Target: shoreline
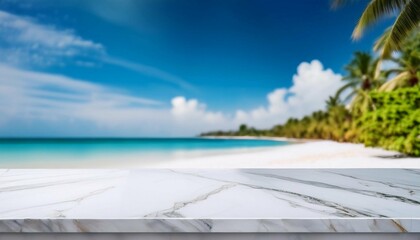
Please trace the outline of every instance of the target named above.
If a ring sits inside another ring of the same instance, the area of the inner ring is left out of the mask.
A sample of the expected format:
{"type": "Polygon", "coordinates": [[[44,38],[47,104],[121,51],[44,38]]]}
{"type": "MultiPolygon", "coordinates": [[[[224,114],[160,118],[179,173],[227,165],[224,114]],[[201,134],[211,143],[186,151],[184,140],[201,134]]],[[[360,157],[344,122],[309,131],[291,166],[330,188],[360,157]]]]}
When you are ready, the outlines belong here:
{"type": "Polygon", "coordinates": [[[296,144],[287,145],[276,147],[271,147],[250,152],[246,152],[213,156],[205,156],[171,162],[160,163],[154,164],[148,167],[155,168],[253,168],[416,168],[420,168],[420,158],[410,157],[405,156],[401,157],[401,153],[377,148],[366,147],[362,144],[336,142],[329,140],[308,140],[271,137],[254,137],[246,136],[242,137],[226,136],[217,137],[211,137],[212,138],[239,139],[258,139],[284,141],[288,141],[296,144]]]}
{"type": "Polygon", "coordinates": [[[297,143],[315,142],[320,141],[327,141],[329,140],[311,139],[300,139],[296,138],[278,137],[258,136],[199,136],[196,138],[215,139],[230,139],[235,140],[233,139],[253,140],[263,140],[282,141],[297,143]]]}
{"type": "Polygon", "coordinates": [[[171,168],[210,169],[215,168],[220,169],[224,168],[228,169],[277,168],[373,168],[420,168],[420,158],[408,157],[401,157],[400,153],[377,148],[366,147],[362,144],[342,143],[329,140],[294,139],[276,137],[230,136],[202,137],[202,138],[215,139],[252,139],[288,142],[288,144],[277,146],[273,146],[237,149],[223,149],[219,150],[187,152],[179,151],[165,157],[163,153],[159,156],[151,155],[152,156],[133,154],[122,152],[116,155],[99,154],[85,159],[74,159],[70,156],[42,159],[27,165],[27,162],[15,163],[10,165],[4,164],[0,168],[7,169],[87,169],[158,169],[171,168]]]}

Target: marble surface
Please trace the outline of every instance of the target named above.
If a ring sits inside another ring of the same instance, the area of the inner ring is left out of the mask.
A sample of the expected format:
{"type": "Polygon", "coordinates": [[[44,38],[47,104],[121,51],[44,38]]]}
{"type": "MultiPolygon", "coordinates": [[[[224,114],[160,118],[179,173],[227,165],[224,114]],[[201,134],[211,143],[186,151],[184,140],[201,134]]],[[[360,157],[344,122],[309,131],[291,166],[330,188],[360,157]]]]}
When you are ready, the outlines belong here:
{"type": "Polygon", "coordinates": [[[98,233],[94,234],[86,233],[68,233],[64,234],[56,233],[19,234],[12,233],[0,233],[0,239],[3,240],[137,240],[141,239],[152,240],[420,240],[420,234],[412,233],[354,233],[350,234],[346,233],[314,233],[310,234],[306,233],[232,233],[205,234],[201,233],[179,233],[175,234],[161,233],[98,233]]]}
{"type": "Polygon", "coordinates": [[[420,170],[410,169],[285,169],[191,170],[58,170],[23,170],[0,170],[0,232],[98,232],[142,232],[146,233],[183,232],[247,232],[298,233],[357,232],[361,233],[374,232],[420,232],[420,170]]]}

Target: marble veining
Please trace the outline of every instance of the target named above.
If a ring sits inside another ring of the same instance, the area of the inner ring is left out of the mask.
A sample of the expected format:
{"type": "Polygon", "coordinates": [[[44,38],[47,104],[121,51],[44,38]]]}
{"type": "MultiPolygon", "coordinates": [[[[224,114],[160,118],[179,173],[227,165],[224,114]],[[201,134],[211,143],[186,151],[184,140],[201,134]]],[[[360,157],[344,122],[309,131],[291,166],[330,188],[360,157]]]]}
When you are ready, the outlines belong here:
{"type": "Polygon", "coordinates": [[[235,169],[224,170],[184,169],[92,170],[38,169],[32,170],[2,169],[0,173],[0,232],[321,232],[420,232],[420,170],[412,169],[235,169]]]}

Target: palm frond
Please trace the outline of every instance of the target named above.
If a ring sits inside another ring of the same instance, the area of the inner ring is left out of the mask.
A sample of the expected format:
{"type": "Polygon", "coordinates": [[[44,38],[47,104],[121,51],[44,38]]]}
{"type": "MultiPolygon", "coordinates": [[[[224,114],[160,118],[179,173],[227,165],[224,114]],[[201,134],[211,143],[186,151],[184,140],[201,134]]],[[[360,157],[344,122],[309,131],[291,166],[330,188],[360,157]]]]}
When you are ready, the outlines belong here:
{"type": "Polygon", "coordinates": [[[388,37],[387,37],[383,46],[382,54],[382,58],[389,57],[394,50],[399,50],[404,40],[409,36],[412,31],[420,26],[420,0],[409,0],[406,5],[397,18],[389,33],[388,37]]]}
{"type": "MultiPolygon", "coordinates": [[[[359,39],[362,35],[365,29],[377,21],[381,18],[387,15],[391,15],[397,11],[401,11],[409,0],[372,0],[368,5],[359,20],[354,30],[352,35],[354,39],[359,39]]],[[[419,0],[411,0],[414,2],[419,0]]]]}
{"type": "Polygon", "coordinates": [[[343,100],[343,102],[347,102],[357,94],[357,89],[353,89],[353,91],[348,94],[343,100]]]}
{"type": "Polygon", "coordinates": [[[370,70],[374,73],[370,74],[373,76],[373,80],[379,80],[380,76],[381,76],[382,60],[382,59],[377,58],[377,60],[376,58],[372,64],[372,69],[370,70]]]}
{"type": "Polygon", "coordinates": [[[379,91],[386,92],[392,91],[393,90],[399,87],[404,86],[406,82],[409,77],[409,73],[407,72],[402,72],[392,79],[383,84],[379,89],[379,91]]]}
{"type": "Polygon", "coordinates": [[[387,40],[388,39],[392,29],[392,27],[388,27],[380,37],[375,41],[374,46],[374,51],[379,52],[377,51],[382,51],[383,48],[387,40]]]}
{"type": "Polygon", "coordinates": [[[340,96],[343,92],[349,88],[355,88],[357,85],[357,83],[353,82],[349,82],[351,83],[348,83],[344,85],[340,88],[337,90],[336,95],[336,96],[340,96]]]}
{"type": "Polygon", "coordinates": [[[372,109],[376,109],[376,107],[372,99],[369,94],[369,92],[359,89],[358,89],[356,93],[356,95],[353,99],[350,104],[350,108],[352,112],[358,114],[366,112],[372,109]]]}
{"type": "Polygon", "coordinates": [[[392,68],[394,69],[390,69],[382,70],[385,77],[387,78],[392,74],[398,74],[404,71],[404,69],[402,68],[392,68]]]}

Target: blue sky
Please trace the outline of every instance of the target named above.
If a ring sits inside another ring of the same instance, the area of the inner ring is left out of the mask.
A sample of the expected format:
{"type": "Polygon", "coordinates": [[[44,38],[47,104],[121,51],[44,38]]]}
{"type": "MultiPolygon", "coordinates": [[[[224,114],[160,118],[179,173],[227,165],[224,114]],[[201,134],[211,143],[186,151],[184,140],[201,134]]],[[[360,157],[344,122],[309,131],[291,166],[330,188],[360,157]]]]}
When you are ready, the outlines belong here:
{"type": "Polygon", "coordinates": [[[330,10],[329,1],[225,0],[200,1],[188,0],[27,0],[0,0],[0,66],[4,74],[0,74],[0,88],[3,92],[2,120],[0,120],[0,135],[5,136],[115,136],[189,136],[206,130],[236,128],[242,121],[258,127],[269,127],[292,116],[298,117],[324,107],[322,102],[339,87],[343,68],[355,50],[370,51],[373,42],[389,22],[384,22],[367,32],[362,40],[355,42],[350,39],[352,30],[367,1],[360,1],[342,9],[330,10]]]}

